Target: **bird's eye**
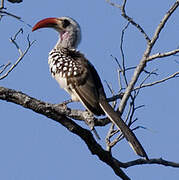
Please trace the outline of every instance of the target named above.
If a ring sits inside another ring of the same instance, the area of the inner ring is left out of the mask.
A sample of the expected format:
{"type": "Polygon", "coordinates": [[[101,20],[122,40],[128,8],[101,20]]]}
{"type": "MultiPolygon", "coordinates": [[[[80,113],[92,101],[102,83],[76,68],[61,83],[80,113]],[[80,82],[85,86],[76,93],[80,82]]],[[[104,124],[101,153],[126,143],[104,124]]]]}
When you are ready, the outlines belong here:
{"type": "Polygon", "coordinates": [[[63,22],[63,28],[65,28],[70,25],[70,24],[69,20],[65,19],[63,22]]]}

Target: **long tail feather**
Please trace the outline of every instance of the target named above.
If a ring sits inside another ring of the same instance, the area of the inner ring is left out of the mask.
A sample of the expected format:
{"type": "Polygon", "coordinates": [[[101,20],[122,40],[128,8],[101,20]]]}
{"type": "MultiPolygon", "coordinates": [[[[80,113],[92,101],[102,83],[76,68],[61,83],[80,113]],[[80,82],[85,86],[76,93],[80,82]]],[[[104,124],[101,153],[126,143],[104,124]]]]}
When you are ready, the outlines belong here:
{"type": "Polygon", "coordinates": [[[119,114],[113,110],[113,109],[110,105],[106,100],[107,99],[101,99],[99,103],[101,107],[110,120],[116,125],[123,134],[124,136],[127,140],[130,145],[137,155],[144,157],[147,159],[148,159],[148,157],[144,149],[140,143],[135,135],[129,128],[121,118],[119,114]]]}

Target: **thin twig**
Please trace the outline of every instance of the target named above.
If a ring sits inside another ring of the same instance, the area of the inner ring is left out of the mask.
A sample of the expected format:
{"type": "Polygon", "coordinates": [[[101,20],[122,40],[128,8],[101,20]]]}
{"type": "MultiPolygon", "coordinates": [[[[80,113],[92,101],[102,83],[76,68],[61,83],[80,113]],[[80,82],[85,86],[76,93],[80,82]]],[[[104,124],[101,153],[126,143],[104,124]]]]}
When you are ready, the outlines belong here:
{"type": "Polygon", "coordinates": [[[137,90],[143,88],[152,86],[158,84],[162,83],[170,79],[179,77],[179,72],[175,72],[175,73],[165,78],[161,79],[161,80],[146,84],[141,84],[143,85],[134,88],[134,90],[137,90]]]}
{"type": "MultiPolygon", "coordinates": [[[[139,86],[140,87],[141,87],[148,78],[154,73],[156,73],[154,72],[158,70],[156,69],[155,69],[149,73],[143,80],[140,84],[139,86]]],[[[139,94],[140,88],[139,88],[139,89],[134,91],[134,93],[135,91],[137,96],[139,94]]]]}
{"type": "Polygon", "coordinates": [[[135,110],[135,98],[138,96],[134,97],[131,103],[130,102],[131,106],[131,113],[129,119],[128,125],[129,127],[136,121],[132,119],[134,118],[133,117],[135,113],[136,108],[135,110]]]}
{"type": "Polygon", "coordinates": [[[119,88],[119,92],[120,92],[124,89],[122,85],[121,74],[121,72],[118,68],[117,70],[118,82],[119,88]]]}
{"type": "Polygon", "coordinates": [[[110,102],[114,101],[118,99],[122,99],[122,98],[124,94],[123,92],[120,93],[116,95],[112,95],[114,96],[107,98],[107,101],[110,102]]]}
{"type": "Polygon", "coordinates": [[[127,122],[130,116],[132,109],[132,103],[130,103],[129,106],[126,117],[124,121],[127,122]]]}
{"type": "MultiPolygon", "coordinates": [[[[121,133],[111,142],[110,143],[110,148],[114,147],[115,145],[123,139],[124,139],[124,137],[122,133],[121,133]]],[[[116,131],[116,133],[117,133],[117,132],[116,131]]]]}
{"type": "MultiPolygon", "coordinates": [[[[112,123],[109,129],[105,139],[106,143],[106,147],[107,151],[109,151],[110,153],[112,146],[111,145],[110,138],[114,135],[111,135],[115,132],[114,127],[115,127],[113,123],[112,123]]],[[[111,85],[106,81],[105,81],[107,85],[108,88],[113,96],[115,95],[114,91],[111,85]]],[[[115,101],[111,101],[113,102],[112,106],[115,110],[115,107],[117,103],[117,98],[115,101]]]]}
{"type": "Polygon", "coordinates": [[[22,51],[16,41],[16,39],[19,33],[20,33],[24,32],[20,29],[15,35],[13,38],[10,38],[10,41],[15,45],[18,50],[20,55],[18,59],[16,61],[9,69],[4,75],[0,76],[0,80],[1,80],[8,76],[9,74],[19,63],[27,53],[28,52],[30,48],[33,44],[35,41],[35,40],[31,42],[29,39],[29,35],[27,36],[28,46],[23,53],[23,51],[22,51]]]}
{"type": "Polygon", "coordinates": [[[115,61],[117,63],[118,67],[120,70],[121,72],[122,70],[122,68],[117,58],[112,55],[111,56],[115,61]]]}
{"type": "Polygon", "coordinates": [[[154,73],[159,69],[155,69],[149,73],[143,80],[140,84],[141,87],[147,79],[154,73]]]}
{"type": "MultiPolygon", "coordinates": [[[[138,94],[135,93],[132,97],[132,95],[130,96],[131,100],[130,105],[130,112],[129,116],[130,114],[129,119],[128,126],[130,127],[134,121],[133,122],[133,117],[135,113],[136,109],[135,108],[135,99],[136,99],[138,94]]],[[[127,124],[127,121],[126,122],[127,124]]]]}
{"type": "Polygon", "coordinates": [[[179,53],[179,49],[175,49],[175,50],[163,53],[159,53],[149,56],[147,59],[148,62],[158,58],[162,58],[167,57],[173,55],[177,55],[175,54],[179,53]]]}
{"type": "Polygon", "coordinates": [[[121,167],[126,168],[131,167],[137,165],[153,164],[157,164],[171,167],[179,168],[179,163],[168,161],[165,160],[161,158],[157,159],[151,159],[147,160],[143,159],[139,159],[132,161],[127,162],[125,163],[121,163],[121,167]]]}
{"type": "Polygon", "coordinates": [[[166,23],[170,17],[175,11],[178,7],[179,5],[179,1],[177,0],[172,6],[166,14],[164,15],[163,19],[162,19],[157,27],[153,37],[151,40],[151,47],[153,47],[153,46],[159,37],[160,32],[161,32],[164,27],[166,23]]]}
{"type": "Polygon", "coordinates": [[[128,0],[124,0],[122,5],[119,5],[110,1],[111,0],[106,0],[106,2],[107,2],[111,5],[117,8],[121,9],[122,15],[125,19],[137,28],[144,36],[148,43],[150,43],[150,39],[148,35],[147,35],[142,27],[138,24],[130,17],[126,14],[125,8],[127,1],[128,0]]]}
{"type": "Polygon", "coordinates": [[[124,27],[122,31],[120,45],[120,49],[122,57],[122,73],[124,80],[126,86],[128,86],[128,83],[127,78],[125,72],[126,72],[125,59],[123,47],[124,39],[124,35],[126,30],[129,26],[130,22],[129,21],[125,27],[124,27]]]}
{"type": "Polygon", "coordinates": [[[1,10],[0,9],[0,14],[4,14],[10,16],[19,20],[21,20],[21,17],[18,16],[8,12],[1,10]]]}
{"type": "Polygon", "coordinates": [[[16,41],[17,36],[21,33],[22,34],[23,34],[23,30],[21,27],[20,30],[14,35],[15,36],[10,38],[10,42],[11,42],[15,45],[19,52],[19,53],[21,57],[23,53],[16,41]]]}
{"type": "Polygon", "coordinates": [[[127,1],[128,0],[124,0],[123,3],[123,5],[121,7],[122,16],[129,22],[133,25],[143,34],[145,39],[146,39],[147,43],[151,43],[149,42],[151,41],[149,37],[145,32],[143,28],[138,24],[130,17],[126,14],[125,8],[127,1]]]}
{"type": "MultiPolygon", "coordinates": [[[[111,85],[106,81],[105,81],[107,85],[107,86],[110,91],[113,97],[115,94],[115,93],[112,87],[112,85],[111,85]]],[[[113,101],[112,102],[112,107],[115,108],[117,103],[117,99],[113,101]]]]}
{"type": "Polygon", "coordinates": [[[112,149],[111,144],[111,143],[110,139],[112,135],[112,134],[114,131],[114,125],[112,122],[111,125],[109,129],[105,139],[106,145],[106,150],[110,152],[111,152],[111,147],[112,149]]]}
{"type": "MultiPolygon", "coordinates": [[[[0,8],[0,21],[2,17],[6,15],[14,18],[18,20],[26,25],[31,28],[32,28],[32,24],[31,26],[28,22],[27,24],[23,19],[22,21],[22,18],[9,12],[1,10],[3,9],[7,9],[3,7],[4,8],[0,8]]],[[[1,0],[1,2],[2,2],[2,1],[1,0]]]]}
{"type": "Polygon", "coordinates": [[[121,66],[117,58],[112,55],[110,56],[114,59],[118,66],[117,72],[118,76],[119,92],[123,89],[121,79],[121,72],[123,71],[121,66]]]}
{"type": "MultiPolygon", "coordinates": [[[[132,66],[127,68],[126,67],[125,71],[133,70],[138,66],[132,66]]],[[[148,71],[145,69],[142,71],[145,72],[147,74],[159,75],[155,72],[153,73],[152,73],[148,71]]],[[[120,71],[120,70],[119,69],[119,71],[120,71]]],[[[121,69],[121,71],[122,71],[122,70],[121,69]]]]}
{"type": "MultiPolygon", "coordinates": [[[[129,100],[130,95],[133,90],[133,88],[139,77],[145,67],[150,54],[155,43],[158,38],[161,31],[169,18],[173,13],[179,5],[179,1],[177,0],[171,7],[167,13],[163,18],[157,27],[157,28],[150,43],[147,44],[147,47],[144,53],[142,58],[141,58],[140,62],[135,70],[131,80],[128,86],[120,103],[119,108],[119,112],[122,114],[126,105],[128,98],[129,100]]],[[[125,4],[123,7],[125,14],[125,4]]],[[[126,2],[126,0],[123,1],[126,2]]]]}
{"type": "Polygon", "coordinates": [[[1,65],[0,68],[2,68],[2,70],[0,70],[0,74],[2,74],[11,63],[12,62],[9,62],[5,65],[1,65]]]}
{"type": "MultiPolygon", "coordinates": [[[[143,72],[147,74],[154,75],[158,76],[159,74],[155,72],[151,72],[146,70],[145,68],[143,71],[143,72]]],[[[156,71],[158,70],[157,68],[156,71]]]]}

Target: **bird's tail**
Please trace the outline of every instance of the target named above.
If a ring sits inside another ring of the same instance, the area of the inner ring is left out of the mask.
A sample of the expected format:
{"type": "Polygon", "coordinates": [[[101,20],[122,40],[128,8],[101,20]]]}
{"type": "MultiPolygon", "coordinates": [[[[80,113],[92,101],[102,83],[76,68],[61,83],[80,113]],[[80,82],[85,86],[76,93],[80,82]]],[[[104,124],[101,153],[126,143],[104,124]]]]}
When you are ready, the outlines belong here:
{"type": "Polygon", "coordinates": [[[101,107],[110,120],[116,125],[123,134],[124,136],[127,140],[130,145],[137,155],[144,157],[147,159],[148,159],[148,157],[144,149],[140,143],[135,135],[129,128],[121,118],[119,114],[120,113],[115,112],[106,99],[102,98],[99,103],[101,107]]]}

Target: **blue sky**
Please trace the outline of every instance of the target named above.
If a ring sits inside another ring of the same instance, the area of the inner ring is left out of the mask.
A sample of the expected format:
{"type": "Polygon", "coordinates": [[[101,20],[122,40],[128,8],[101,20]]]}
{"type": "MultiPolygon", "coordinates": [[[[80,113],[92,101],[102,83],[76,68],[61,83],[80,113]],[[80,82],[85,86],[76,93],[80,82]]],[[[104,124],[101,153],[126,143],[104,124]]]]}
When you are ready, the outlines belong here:
{"type": "MultiPolygon", "coordinates": [[[[117,177],[109,167],[98,160],[97,156],[92,156],[86,146],[80,138],[70,133],[63,127],[59,124],[43,116],[13,104],[1,101],[0,106],[0,179],[7,180],[37,180],[41,179],[45,180],[74,179],[102,179],[106,180],[111,179],[117,179],[117,177]]],[[[117,76],[117,66],[110,55],[116,56],[120,62],[121,56],[119,47],[120,43],[121,31],[127,23],[121,16],[119,9],[115,8],[111,6],[103,0],[98,1],[68,0],[62,0],[44,1],[40,0],[35,2],[29,1],[25,1],[20,4],[12,4],[5,2],[9,12],[13,13],[21,17],[27,23],[33,25],[38,21],[47,17],[51,17],[70,16],[77,20],[81,26],[82,32],[82,40],[79,48],[94,65],[98,71],[100,75],[108,95],[110,94],[105,85],[104,80],[111,83],[116,93],[118,89],[117,76]]],[[[14,62],[18,57],[17,49],[10,43],[9,38],[17,32],[22,26],[24,30],[23,35],[18,37],[18,41],[23,50],[27,46],[26,37],[30,32],[30,38],[36,42],[22,61],[14,71],[5,79],[0,82],[2,86],[18,90],[38,99],[52,103],[60,103],[69,97],[50,76],[47,63],[48,53],[53,47],[57,40],[57,33],[49,29],[43,29],[36,32],[32,33],[30,28],[22,23],[10,17],[3,17],[0,22],[1,34],[0,32],[1,45],[0,62],[5,63],[8,61],[14,62]]],[[[139,138],[150,158],[162,158],[173,161],[179,162],[178,123],[179,90],[178,79],[174,79],[162,84],[142,90],[136,102],[138,105],[145,104],[145,107],[137,111],[135,116],[139,119],[136,124],[147,127],[150,130],[145,130],[141,129],[136,132],[137,137],[139,138]]],[[[169,0],[133,1],[128,0],[127,11],[145,30],[151,38],[158,23],[174,1],[169,0]]],[[[143,165],[129,168],[125,171],[131,179],[146,180],[154,179],[165,180],[170,179],[174,180],[179,178],[179,170],[156,165],[143,165]]],[[[130,25],[126,32],[124,40],[124,49],[127,66],[134,66],[138,64],[146,47],[145,41],[143,37],[134,27],[130,25]]],[[[167,24],[153,50],[153,53],[173,50],[179,46],[179,38],[178,34],[179,28],[179,9],[177,9],[167,24]]],[[[174,56],[169,58],[159,59],[149,63],[148,70],[158,69],[158,76],[152,76],[147,82],[152,82],[178,71],[179,65],[175,62],[179,57],[174,56]]],[[[138,158],[131,150],[126,142],[122,141],[114,148],[113,153],[115,157],[122,161],[129,161],[138,158]]],[[[97,129],[101,137],[104,138],[109,126],[97,129]]],[[[71,107],[77,107],[75,102],[71,107]]],[[[131,78],[132,72],[127,77],[131,78]]],[[[104,142],[99,142],[105,147],[104,142]]],[[[80,123],[82,126],[87,128],[84,124],[80,123]]]]}

